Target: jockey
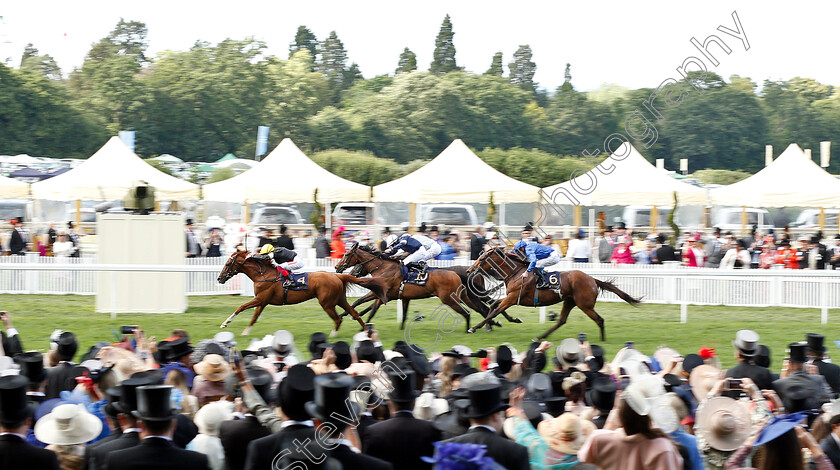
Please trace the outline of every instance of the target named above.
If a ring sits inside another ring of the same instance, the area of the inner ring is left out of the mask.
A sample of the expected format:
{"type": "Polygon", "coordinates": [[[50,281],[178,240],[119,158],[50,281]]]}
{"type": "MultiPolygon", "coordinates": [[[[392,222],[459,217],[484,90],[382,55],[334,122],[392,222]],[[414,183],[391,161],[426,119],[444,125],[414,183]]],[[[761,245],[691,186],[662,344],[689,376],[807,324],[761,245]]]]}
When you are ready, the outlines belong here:
{"type": "Polygon", "coordinates": [[[277,266],[278,271],[284,279],[283,284],[284,287],[293,287],[293,283],[291,275],[293,270],[302,268],[304,265],[301,257],[296,252],[283,247],[275,248],[270,244],[266,244],[262,248],[259,254],[252,256],[257,259],[268,259],[273,261],[277,266]]]}
{"type": "Polygon", "coordinates": [[[426,255],[426,250],[422,243],[408,233],[401,235],[393,246],[385,250],[383,254],[395,259],[401,256],[406,255],[403,261],[406,267],[410,269],[415,268],[420,269],[419,262],[425,259],[426,255]]]}
{"type": "Polygon", "coordinates": [[[413,236],[423,247],[425,251],[422,259],[417,260],[423,269],[425,269],[425,261],[436,258],[441,253],[441,245],[434,240],[421,232],[419,232],[413,236]]]}
{"type": "Polygon", "coordinates": [[[526,278],[529,272],[536,270],[538,282],[538,287],[543,287],[548,285],[544,272],[544,268],[558,263],[560,258],[556,251],[549,246],[542,245],[536,242],[528,242],[521,240],[514,245],[514,251],[521,253],[524,251],[525,256],[530,263],[527,268],[526,272],[521,275],[526,278]]]}

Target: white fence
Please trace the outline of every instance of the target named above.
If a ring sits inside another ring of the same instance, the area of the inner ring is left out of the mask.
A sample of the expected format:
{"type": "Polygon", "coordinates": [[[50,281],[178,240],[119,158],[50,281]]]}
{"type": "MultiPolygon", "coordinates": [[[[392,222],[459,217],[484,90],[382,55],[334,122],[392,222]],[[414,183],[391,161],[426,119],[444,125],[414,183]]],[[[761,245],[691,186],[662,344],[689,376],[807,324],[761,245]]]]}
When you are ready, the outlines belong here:
{"type": "MultiPolygon", "coordinates": [[[[644,297],[643,303],[678,304],[682,306],[682,320],[686,321],[687,305],[713,305],[770,307],[820,308],[822,322],[827,322],[829,309],[840,308],[840,271],[758,270],[732,270],[653,265],[572,264],[564,261],[555,267],[559,270],[579,269],[599,279],[612,280],[624,291],[635,297],[644,297]]],[[[54,258],[29,255],[23,256],[0,257],[0,294],[62,294],[95,295],[97,272],[138,271],[165,272],[183,272],[186,277],[187,295],[224,295],[249,293],[249,282],[240,275],[221,285],[216,280],[227,258],[205,258],[187,259],[185,265],[111,265],[97,264],[95,255],[78,258],[54,258]]],[[[335,260],[325,259],[306,261],[307,271],[333,271],[335,260]]],[[[470,261],[460,260],[432,263],[438,266],[465,265],[470,261]]],[[[621,301],[614,294],[606,292],[599,297],[600,301],[621,301]]],[[[354,287],[349,295],[358,296],[363,290],[354,287]]],[[[495,296],[502,295],[504,289],[500,289],[495,296]]]]}

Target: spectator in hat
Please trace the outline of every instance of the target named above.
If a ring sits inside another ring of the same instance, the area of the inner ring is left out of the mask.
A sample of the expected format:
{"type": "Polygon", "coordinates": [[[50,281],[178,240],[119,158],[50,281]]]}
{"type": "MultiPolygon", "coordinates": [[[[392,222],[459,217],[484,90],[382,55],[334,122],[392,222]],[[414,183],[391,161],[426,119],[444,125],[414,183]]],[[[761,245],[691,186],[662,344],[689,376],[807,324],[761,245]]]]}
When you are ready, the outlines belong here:
{"type": "Polygon", "coordinates": [[[320,422],[319,429],[319,443],[330,450],[331,457],[339,461],[345,469],[359,468],[360,469],[387,470],[395,468],[392,464],[378,458],[360,453],[360,451],[351,441],[344,437],[348,430],[348,423],[352,417],[358,415],[360,410],[357,405],[350,400],[350,392],[355,382],[351,377],[343,374],[328,374],[315,377],[315,389],[314,400],[307,403],[305,407],[310,416],[320,422]],[[348,406],[356,407],[351,411],[348,406]]]}
{"type": "Polygon", "coordinates": [[[215,354],[206,354],[200,363],[194,366],[195,371],[198,375],[192,388],[191,394],[198,399],[198,406],[203,407],[206,403],[225,399],[227,395],[227,391],[225,385],[225,380],[231,373],[231,369],[229,364],[221,355],[215,354]]]}
{"type": "Polygon", "coordinates": [[[10,221],[13,227],[10,236],[9,242],[10,254],[13,255],[24,255],[27,250],[27,245],[29,241],[29,237],[28,233],[23,226],[23,217],[17,217],[10,221]]]}
{"type": "Polygon", "coordinates": [[[652,426],[651,412],[653,408],[648,398],[653,396],[646,382],[640,381],[631,383],[622,394],[623,399],[619,405],[617,415],[619,428],[612,430],[610,426],[594,431],[577,454],[581,461],[593,464],[604,470],[618,469],[627,470],[680,469],[683,465],[683,460],[676,446],[661,429],[652,426]]]}
{"type": "Polygon", "coordinates": [[[186,251],[185,256],[188,258],[192,258],[201,256],[203,250],[197,234],[193,230],[193,219],[188,218],[185,225],[186,245],[186,251]]]}
{"type": "Polygon", "coordinates": [[[804,245],[799,249],[799,264],[801,269],[818,270],[823,270],[829,257],[825,246],[820,243],[820,239],[817,235],[803,240],[804,245]]]}
{"type": "Polygon", "coordinates": [[[743,463],[755,447],[759,448],[753,458],[753,463],[760,462],[759,467],[763,470],[797,470],[804,469],[804,456],[801,449],[808,449],[814,457],[814,468],[821,470],[829,470],[835,468],[814,438],[806,429],[799,425],[807,416],[803,413],[776,416],[764,427],[756,426],[753,436],[730,457],[725,466],[726,470],[754,470],[754,467],[742,467],[743,463]]]}
{"type": "Polygon", "coordinates": [[[630,246],[631,242],[630,237],[625,235],[625,236],[618,237],[616,246],[614,248],[610,260],[614,264],[632,264],[635,262],[630,246]]]}
{"type": "Polygon", "coordinates": [[[664,234],[659,234],[656,239],[656,244],[657,244],[653,261],[656,264],[661,264],[667,261],[680,261],[675,250],[672,246],[667,243],[667,239],[664,234]]]}
{"type": "Polygon", "coordinates": [[[579,227],[574,237],[569,242],[565,258],[570,259],[577,263],[588,263],[591,256],[592,249],[586,237],[586,233],[579,227]]]}
{"type": "Polygon", "coordinates": [[[318,235],[315,239],[314,243],[315,253],[316,258],[321,259],[330,258],[330,243],[326,235],[326,227],[323,225],[318,225],[318,235]]]}
{"type": "Polygon", "coordinates": [[[187,381],[187,387],[192,388],[195,374],[192,368],[191,356],[193,349],[186,337],[179,337],[166,343],[165,354],[165,363],[161,365],[161,369],[167,374],[171,371],[176,369],[183,373],[187,381]]]}
{"type": "Polygon", "coordinates": [[[26,435],[31,426],[31,410],[27,405],[26,391],[28,384],[27,378],[18,375],[0,377],[0,461],[4,469],[30,469],[60,470],[59,462],[56,453],[26,443],[26,435]]]}
{"type": "Polygon", "coordinates": [[[6,311],[0,311],[0,319],[5,327],[5,331],[0,331],[0,345],[2,345],[2,350],[0,353],[10,357],[14,357],[23,352],[23,349],[20,340],[20,336],[17,330],[13,326],[10,313],[6,311]]]}
{"type": "Polygon", "coordinates": [[[487,239],[485,237],[486,232],[484,226],[477,226],[475,231],[471,234],[470,241],[470,260],[477,260],[484,248],[487,243],[487,239]]]}
{"type": "Polygon", "coordinates": [[[526,447],[504,438],[498,434],[502,427],[508,406],[502,402],[502,389],[500,385],[489,384],[470,387],[469,392],[469,398],[470,404],[464,416],[470,420],[470,426],[467,433],[450,439],[444,442],[483,444],[487,446],[487,455],[508,470],[528,470],[530,467],[528,451],[526,447]]]}
{"type": "MultiPolygon", "coordinates": [[[[250,442],[267,436],[272,433],[258,421],[254,415],[246,410],[240,419],[232,419],[225,421],[220,425],[219,436],[224,450],[226,466],[230,470],[242,470],[245,464],[247,448],[250,442]]],[[[272,375],[264,369],[249,365],[246,370],[249,381],[264,402],[269,406],[275,402],[274,394],[271,389],[272,383],[272,375]]]]}
{"type": "Polygon", "coordinates": [[[59,405],[46,415],[40,418],[34,428],[35,435],[38,440],[47,444],[46,449],[55,452],[58,457],[62,470],[82,470],[84,461],[84,443],[93,440],[102,431],[102,424],[100,420],[85,409],[84,405],[67,403],[59,405]]]}
{"type": "MultiPolygon", "coordinates": [[[[679,444],[686,450],[688,459],[692,469],[703,470],[703,462],[698,449],[696,436],[688,433],[683,429],[683,426],[678,425],[675,430],[668,432],[669,437],[679,444]]],[[[668,392],[663,400],[663,406],[668,406],[672,408],[677,418],[677,423],[682,423],[689,415],[689,406],[680,396],[673,392],[668,392]]]]}
{"type": "Polygon", "coordinates": [[[583,421],[575,415],[570,413],[561,414],[560,417],[540,421],[536,427],[527,419],[522,407],[523,390],[521,388],[511,393],[510,400],[510,407],[507,413],[514,422],[512,437],[516,443],[525,446],[528,450],[530,465],[530,469],[557,469],[582,470],[595,470],[595,466],[577,461],[577,453],[587,437],[596,428],[592,423],[583,421]]]}
{"type": "Polygon", "coordinates": [[[275,248],[282,247],[294,251],[294,243],[292,239],[288,234],[288,227],[285,225],[281,225],[279,229],[280,236],[276,239],[275,248]]]}
{"type": "Polygon", "coordinates": [[[391,463],[396,468],[414,470],[430,470],[432,465],[421,460],[422,456],[432,457],[434,451],[433,443],[441,439],[441,432],[430,422],[417,419],[412,415],[418,393],[415,389],[415,371],[404,369],[400,371],[389,371],[388,375],[391,385],[388,402],[391,418],[368,427],[362,439],[364,453],[391,463]]]}
{"type": "Polygon", "coordinates": [[[29,385],[27,391],[27,397],[30,402],[35,403],[41,403],[47,399],[44,392],[47,373],[44,367],[44,359],[41,353],[37,352],[28,352],[18,355],[16,359],[20,365],[20,375],[26,377],[29,381],[29,385]]]}
{"type": "Polygon", "coordinates": [[[595,378],[592,382],[591,386],[586,392],[586,402],[595,412],[591,419],[597,429],[603,429],[605,425],[610,412],[613,408],[617,391],[617,386],[615,382],[607,376],[595,378]]]}
{"type": "Polygon", "coordinates": [[[791,411],[789,404],[800,395],[807,397],[802,410],[818,408],[829,401],[832,393],[830,388],[822,376],[809,374],[803,369],[807,359],[806,354],[806,345],[802,343],[790,343],[789,347],[790,353],[787,376],[773,382],[772,387],[783,401],[787,411],[791,411]]]}
{"type": "Polygon", "coordinates": [[[731,378],[739,378],[748,377],[762,390],[772,388],[772,379],[770,371],[766,368],[755,364],[755,359],[759,351],[759,335],[755,332],[751,330],[741,330],[736,333],[736,337],[732,344],[735,349],[735,356],[738,361],[738,365],[727,370],[726,377],[731,378]]]}
{"type": "Polygon", "coordinates": [[[198,452],[207,456],[210,467],[210,470],[223,470],[226,468],[225,461],[225,453],[219,435],[219,429],[222,422],[232,417],[232,403],[224,401],[215,401],[206,405],[199,409],[195,416],[195,423],[198,429],[198,433],[186,447],[187,450],[198,452]]]}
{"type": "Polygon", "coordinates": [[[57,337],[55,353],[59,362],[56,366],[49,369],[45,391],[46,399],[58,398],[61,391],[65,391],[72,390],[76,385],[74,378],[81,374],[72,361],[78,349],[78,343],[74,334],[69,332],[63,332],[57,337]]]}
{"type": "MultiPolygon", "coordinates": [[[[834,468],[840,468],[840,399],[831,402],[827,415],[830,428],[830,434],[820,442],[820,446],[825,455],[831,462],[834,468]]],[[[813,462],[810,468],[814,468],[815,464],[813,462]]]]}
{"type": "Polygon", "coordinates": [[[105,469],[110,470],[138,470],[152,468],[164,470],[204,470],[210,467],[206,455],[177,448],[173,442],[177,424],[176,414],[171,405],[171,397],[172,387],[165,385],[148,385],[136,387],[137,409],[131,413],[140,421],[142,441],[139,445],[126,449],[112,452],[107,455],[105,469]]]}
{"type": "Polygon", "coordinates": [[[598,242],[598,258],[601,263],[609,263],[611,259],[614,247],[616,243],[612,226],[606,226],[604,231],[598,242]]]}
{"type": "Polygon", "coordinates": [[[825,377],[826,381],[831,388],[835,397],[840,391],[840,366],[823,360],[826,349],[824,345],[824,335],[809,333],[806,337],[807,343],[806,352],[809,359],[813,365],[817,367],[819,374],[825,377]]]}

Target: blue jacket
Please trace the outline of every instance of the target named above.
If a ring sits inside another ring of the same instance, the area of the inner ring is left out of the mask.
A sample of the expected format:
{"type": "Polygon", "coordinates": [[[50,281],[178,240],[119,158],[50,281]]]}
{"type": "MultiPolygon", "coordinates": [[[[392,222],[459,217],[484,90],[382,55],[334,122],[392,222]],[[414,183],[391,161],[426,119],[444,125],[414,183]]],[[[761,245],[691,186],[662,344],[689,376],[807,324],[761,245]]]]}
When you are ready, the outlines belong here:
{"type": "Polygon", "coordinates": [[[454,248],[448,243],[443,241],[438,243],[441,247],[441,253],[434,259],[441,260],[454,260],[456,255],[454,248]]]}
{"type": "Polygon", "coordinates": [[[401,249],[408,253],[413,253],[423,246],[418,240],[407,234],[404,234],[399,238],[397,242],[391,250],[388,251],[391,253],[395,253],[401,249]]]}
{"type": "Polygon", "coordinates": [[[530,263],[526,271],[532,271],[535,267],[537,260],[547,258],[553,254],[554,250],[552,247],[539,244],[535,242],[529,242],[524,250],[527,258],[530,263]]]}

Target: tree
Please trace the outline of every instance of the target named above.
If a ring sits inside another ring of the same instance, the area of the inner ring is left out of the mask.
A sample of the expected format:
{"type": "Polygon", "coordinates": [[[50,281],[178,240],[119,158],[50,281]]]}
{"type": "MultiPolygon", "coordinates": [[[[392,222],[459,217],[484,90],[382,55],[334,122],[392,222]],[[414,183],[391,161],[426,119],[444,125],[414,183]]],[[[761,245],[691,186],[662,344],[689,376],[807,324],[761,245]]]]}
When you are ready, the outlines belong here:
{"type": "Polygon", "coordinates": [[[338,37],[335,31],[331,31],[330,35],[319,45],[319,56],[315,63],[315,70],[325,76],[333,93],[333,102],[337,102],[341,92],[345,87],[345,74],[347,70],[346,64],[347,60],[347,54],[342,43],[338,37]]]}
{"type": "Polygon", "coordinates": [[[510,75],[509,79],[511,83],[527,91],[535,91],[535,84],[532,80],[536,70],[536,65],[532,60],[532,52],[529,45],[520,45],[517,51],[514,53],[513,60],[509,65],[510,75]]]}
{"type": "Polygon", "coordinates": [[[503,56],[502,52],[496,52],[493,57],[489,69],[485,73],[485,75],[495,76],[502,77],[504,72],[503,67],[503,56]]]}
{"type": "Polygon", "coordinates": [[[289,47],[289,58],[291,59],[295,53],[303,49],[308,50],[310,55],[313,59],[317,57],[318,49],[318,42],[315,34],[305,26],[302,25],[298,27],[294,40],[289,47]]]}
{"type": "Polygon", "coordinates": [[[574,89],[571,82],[572,77],[570,69],[571,67],[570,63],[567,63],[565,68],[564,75],[564,83],[560,86],[560,91],[566,92],[573,91],[574,89]]]}
{"type": "Polygon", "coordinates": [[[443,74],[454,71],[459,69],[456,62],[455,56],[456,52],[453,40],[454,34],[449,14],[447,14],[444,19],[436,39],[433,60],[430,66],[430,72],[434,74],[443,74]]]}
{"type": "Polygon", "coordinates": [[[345,70],[343,78],[343,89],[351,88],[355,81],[360,80],[364,80],[364,78],[359,67],[357,63],[353,62],[347,70],[345,70]]]}
{"type": "Polygon", "coordinates": [[[54,58],[48,54],[40,55],[39,50],[30,43],[25,46],[21,60],[20,69],[29,71],[45,77],[52,80],[62,80],[62,75],[61,70],[54,58]]]}
{"type": "Polygon", "coordinates": [[[396,68],[395,74],[406,73],[411,72],[417,69],[416,53],[414,53],[406,47],[400,55],[397,70],[396,68]]]}
{"type": "Polygon", "coordinates": [[[122,55],[131,57],[139,64],[147,62],[145,52],[148,46],[147,40],[148,30],[144,22],[136,21],[125,21],[122,17],[115,27],[109,34],[94,45],[89,52],[86,60],[101,60],[118,55],[122,55]]]}

